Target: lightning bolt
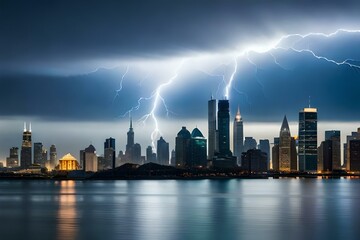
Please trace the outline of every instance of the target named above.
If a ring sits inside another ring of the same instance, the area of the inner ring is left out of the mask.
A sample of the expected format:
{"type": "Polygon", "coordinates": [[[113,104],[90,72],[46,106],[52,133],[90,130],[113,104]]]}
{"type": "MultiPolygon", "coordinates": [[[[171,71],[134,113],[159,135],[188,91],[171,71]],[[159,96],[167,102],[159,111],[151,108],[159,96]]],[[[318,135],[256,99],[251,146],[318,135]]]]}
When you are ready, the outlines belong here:
{"type": "MultiPolygon", "coordinates": [[[[323,56],[317,54],[309,48],[311,47],[298,49],[294,46],[305,38],[312,36],[321,36],[326,38],[330,38],[337,35],[341,32],[352,33],[360,33],[360,30],[339,29],[334,32],[327,34],[325,33],[313,32],[305,34],[290,34],[282,36],[278,40],[271,43],[266,47],[260,48],[256,46],[249,47],[238,53],[234,57],[234,68],[225,88],[225,96],[228,100],[230,96],[230,89],[232,89],[232,84],[237,73],[238,65],[238,58],[244,57],[252,64],[257,68],[259,67],[249,58],[249,52],[262,53],[268,53],[273,59],[275,64],[282,68],[282,69],[286,70],[277,60],[275,56],[271,51],[280,49],[283,50],[292,50],[298,53],[309,53],[315,58],[319,60],[323,60],[338,66],[346,66],[357,69],[360,69],[360,66],[352,63],[358,60],[350,59],[346,59],[343,61],[337,61],[333,59],[323,56]],[[282,47],[280,43],[290,38],[298,38],[288,47],[282,47]]],[[[234,89],[239,93],[241,93],[238,89],[234,89]]],[[[264,86],[258,81],[262,87],[264,86]]]]}
{"type": "Polygon", "coordinates": [[[121,92],[123,87],[123,83],[124,79],[127,74],[129,70],[129,66],[127,66],[126,69],[125,73],[122,75],[120,83],[119,89],[115,90],[116,92],[115,97],[114,95],[113,104],[118,96],[119,98],[120,92],[121,92]]]}

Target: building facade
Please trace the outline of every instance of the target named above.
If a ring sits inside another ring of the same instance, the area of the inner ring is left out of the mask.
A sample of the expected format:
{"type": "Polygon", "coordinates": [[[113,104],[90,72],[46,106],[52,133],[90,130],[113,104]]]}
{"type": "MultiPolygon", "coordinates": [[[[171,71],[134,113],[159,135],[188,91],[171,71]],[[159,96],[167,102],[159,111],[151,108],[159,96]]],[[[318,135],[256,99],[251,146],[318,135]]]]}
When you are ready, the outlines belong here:
{"type": "Polygon", "coordinates": [[[299,113],[299,128],[298,151],[299,167],[299,171],[306,172],[317,172],[317,108],[303,108],[299,113]]]}
{"type": "Polygon", "coordinates": [[[32,165],[32,149],[31,126],[31,122],[28,130],[25,123],[24,123],[24,127],[22,144],[21,151],[21,158],[20,162],[21,164],[21,168],[27,169],[28,168],[32,165]]]}
{"type": "Polygon", "coordinates": [[[208,101],[208,159],[213,159],[215,154],[216,148],[217,150],[216,145],[217,141],[216,140],[217,135],[216,132],[216,100],[211,98],[212,99],[208,101]]]}
{"type": "Polygon", "coordinates": [[[241,116],[239,107],[236,115],[234,119],[233,128],[233,152],[235,157],[237,157],[237,161],[238,165],[241,165],[241,157],[242,153],[244,150],[244,142],[243,125],[243,121],[241,116]]]}
{"type": "Polygon", "coordinates": [[[161,138],[157,141],[157,163],[161,165],[169,165],[169,143],[164,140],[163,137],[159,137],[161,138]]]}

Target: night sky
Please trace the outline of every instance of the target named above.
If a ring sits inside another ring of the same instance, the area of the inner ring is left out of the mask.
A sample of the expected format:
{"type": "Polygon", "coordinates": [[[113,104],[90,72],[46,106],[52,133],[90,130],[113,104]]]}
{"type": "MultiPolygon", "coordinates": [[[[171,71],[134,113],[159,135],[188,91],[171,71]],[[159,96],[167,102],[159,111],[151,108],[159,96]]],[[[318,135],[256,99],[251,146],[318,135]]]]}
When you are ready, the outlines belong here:
{"type": "MultiPolygon", "coordinates": [[[[182,125],[186,125],[191,129],[198,126],[206,136],[207,100],[212,96],[223,100],[228,85],[232,119],[238,105],[246,123],[279,122],[270,135],[268,129],[263,129],[263,133],[247,131],[258,138],[271,138],[278,134],[282,118],[286,114],[293,124],[292,134],[296,135],[296,122],[299,109],[306,107],[311,95],[311,105],[319,109],[319,122],[338,122],[331,128],[340,128],[344,123],[351,122],[346,128],[355,130],[360,124],[360,26],[360,1],[275,1],[165,1],[12,1],[0,0],[0,159],[5,159],[11,146],[20,146],[23,121],[33,121],[34,141],[42,141],[47,148],[52,144],[57,144],[60,154],[68,152],[76,154],[92,142],[102,154],[102,143],[107,136],[118,139],[117,150],[124,149],[130,109],[135,123],[135,133],[144,150],[151,142],[150,133],[156,127],[151,114],[146,121],[146,115],[153,113],[160,123],[158,136],[163,135],[173,148],[175,135],[182,125]],[[171,80],[170,84],[164,85],[156,98],[158,87],[171,80]],[[290,36],[279,41],[284,35],[301,34],[290,36]],[[228,84],[233,74],[233,82],[228,84]]],[[[350,132],[342,132],[343,137],[350,132]]]]}

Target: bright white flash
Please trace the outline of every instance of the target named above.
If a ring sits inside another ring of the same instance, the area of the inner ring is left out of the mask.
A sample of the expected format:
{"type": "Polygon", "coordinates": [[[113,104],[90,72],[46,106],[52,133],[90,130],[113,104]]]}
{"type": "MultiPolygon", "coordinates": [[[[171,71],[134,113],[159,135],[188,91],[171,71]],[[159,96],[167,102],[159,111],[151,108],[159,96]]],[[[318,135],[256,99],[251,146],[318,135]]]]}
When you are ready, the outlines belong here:
{"type": "MultiPolygon", "coordinates": [[[[169,109],[166,104],[165,99],[163,98],[161,94],[163,89],[164,88],[169,85],[178,77],[180,69],[181,69],[185,61],[186,60],[182,60],[180,64],[176,70],[174,75],[166,82],[159,85],[151,96],[152,97],[146,98],[149,99],[154,99],[152,107],[150,112],[144,115],[140,120],[141,121],[145,124],[147,120],[151,117],[153,120],[155,125],[154,129],[151,134],[151,140],[153,151],[156,152],[156,148],[155,143],[156,139],[162,134],[159,128],[158,118],[157,120],[156,112],[160,103],[162,103],[165,109],[167,114],[169,114],[169,109]]],[[[137,102],[139,103],[138,108],[140,105],[141,99],[137,102]]]]}

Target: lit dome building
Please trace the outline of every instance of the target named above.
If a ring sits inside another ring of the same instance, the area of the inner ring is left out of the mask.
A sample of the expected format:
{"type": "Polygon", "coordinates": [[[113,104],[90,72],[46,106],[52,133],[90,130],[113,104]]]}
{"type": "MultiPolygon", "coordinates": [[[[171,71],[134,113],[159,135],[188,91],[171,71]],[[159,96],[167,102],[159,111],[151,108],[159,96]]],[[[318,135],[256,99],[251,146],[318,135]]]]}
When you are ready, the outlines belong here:
{"type": "Polygon", "coordinates": [[[69,171],[75,170],[79,170],[79,164],[76,158],[69,153],[65,155],[59,160],[58,170],[69,171]]]}

